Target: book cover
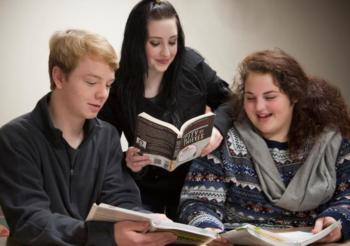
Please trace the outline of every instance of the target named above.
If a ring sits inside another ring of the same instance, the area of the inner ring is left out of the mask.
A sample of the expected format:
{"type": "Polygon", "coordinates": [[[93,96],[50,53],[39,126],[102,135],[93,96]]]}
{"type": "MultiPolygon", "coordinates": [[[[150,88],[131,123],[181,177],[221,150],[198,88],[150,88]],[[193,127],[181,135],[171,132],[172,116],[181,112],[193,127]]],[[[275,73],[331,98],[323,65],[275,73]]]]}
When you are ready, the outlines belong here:
{"type": "Polygon", "coordinates": [[[169,171],[172,171],[182,164],[200,156],[202,150],[209,142],[213,127],[215,114],[211,112],[195,117],[185,122],[179,130],[171,124],[155,118],[144,112],[138,115],[135,133],[135,142],[134,146],[140,149],[142,153],[146,153],[151,158],[151,164],[165,169],[169,171]]]}
{"type": "Polygon", "coordinates": [[[210,241],[216,237],[216,233],[212,232],[208,230],[192,226],[165,220],[160,220],[158,214],[140,212],[118,207],[113,206],[102,203],[98,205],[94,203],[85,221],[95,220],[93,221],[107,221],[111,222],[126,221],[146,221],[150,222],[151,226],[151,231],[165,231],[174,233],[178,238],[176,242],[180,244],[195,245],[201,245],[206,243],[210,241]]]}
{"type": "Polygon", "coordinates": [[[227,238],[231,242],[240,245],[246,245],[269,246],[305,246],[315,242],[321,239],[327,235],[341,224],[340,220],[332,224],[316,234],[311,233],[311,228],[307,228],[307,231],[301,229],[296,227],[296,228],[292,230],[290,229],[274,231],[262,229],[262,228],[249,224],[239,227],[234,230],[229,231],[221,234],[221,236],[227,238]]]}

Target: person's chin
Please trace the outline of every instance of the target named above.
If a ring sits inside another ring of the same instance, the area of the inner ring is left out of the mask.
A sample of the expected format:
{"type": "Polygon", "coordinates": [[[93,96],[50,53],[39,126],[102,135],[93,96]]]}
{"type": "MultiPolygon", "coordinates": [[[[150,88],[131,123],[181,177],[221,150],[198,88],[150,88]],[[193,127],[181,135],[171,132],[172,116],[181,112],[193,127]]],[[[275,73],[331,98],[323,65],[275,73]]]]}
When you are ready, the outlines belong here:
{"type": "Polygon", "coordinates": [[[97,113],[91,113],[93,112],[90,113],[85,115],[85,118],[88,119],[92,119],[97,117],[97,113]]]}
{"type": "Polygon", "coordinates": [[[158,72],[162,72],[162,73],[166,71],[168,69],[169,65],[161,65],[157,67],[158,72]]]}

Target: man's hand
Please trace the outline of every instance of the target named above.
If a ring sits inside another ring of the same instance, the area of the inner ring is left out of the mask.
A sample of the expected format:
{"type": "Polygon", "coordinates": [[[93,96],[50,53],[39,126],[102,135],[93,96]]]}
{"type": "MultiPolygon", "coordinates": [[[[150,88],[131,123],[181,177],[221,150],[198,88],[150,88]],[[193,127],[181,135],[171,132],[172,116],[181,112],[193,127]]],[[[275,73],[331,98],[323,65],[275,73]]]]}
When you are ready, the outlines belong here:
{"type": "Polygon", "coordinates": [[[215,239],[206,245],[211,246],[231,246],[234,245],[230,243],[228,239],[227,241],[227,239],[222,237],[219,237],[215,239]]]}
{"type": "Polygon", "coordinates": [[[147,232],[150,228],[150,224],[147,222],[140,222],[124,221],[122,222],[115,223],[114,228],[114,237],[115,241],[118,246],[131,246],[129,245],[138,246],[163,246],[174,242],[177,238],[175,235],[169,232],[147,232]]]}
{"type": "Polygon", "coordinates": [[[126,161],[127,165],[133,172],[137,172],[141,171],[143,167],[150,164],[151,162],[150,158],[146,155],[141,155],[140,153],[140,149],[139,149],[135,147],[129,147],[126,154],[126,161]]]}
{"type": "MultiPolygon", "coordinates": [[[[323,217],[318,219],[317,219],[315,223],[313,230],[312,228],[312,233],[316,234],[316,233],[320,232],[320,231],[336,221],[334,218],[330,217],[323,217]]],[[[341,227],[340,225],[325,237],[318,241],[316,242],[325,243],[336,242],[340,240],[342,236],[341,227]]]]}

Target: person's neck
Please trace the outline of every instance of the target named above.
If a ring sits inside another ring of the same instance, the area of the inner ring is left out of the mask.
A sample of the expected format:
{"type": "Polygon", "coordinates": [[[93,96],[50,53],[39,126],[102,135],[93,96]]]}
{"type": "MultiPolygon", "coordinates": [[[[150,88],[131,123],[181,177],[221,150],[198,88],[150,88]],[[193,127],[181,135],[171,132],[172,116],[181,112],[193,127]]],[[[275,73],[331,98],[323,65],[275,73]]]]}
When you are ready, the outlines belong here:
{"type": "Polygon", "coordinates": [[[69,107],[64,106],[64,100],[60,99],[60,94],[52,93],[49,105],[49,114],[54,127],[59,129],[63,132],[63,137],[70,146],[75,149],[80,145],[84,137],[84,132],[83,127],[86,120],[75,116],[69,111],[69,107]]]}
{"type": "Polygon", "coordinates": [[[145,78],[144,85],[145,89],[144,93],[144,97],[147,98],[152,98],[158,95],[161,84],[162,78],[164,74],[165,73],[161,73],[153,71],[149,71],[148,74],[149,75],[145,78]]]}
{"type": "Polygon", "coordinates": [[[282,143],[288,142],[288,134],[277,134],[272,136],[268,135],[266,135],[262,134],[263,137],[268,140],[277,142],[282,143]]]}

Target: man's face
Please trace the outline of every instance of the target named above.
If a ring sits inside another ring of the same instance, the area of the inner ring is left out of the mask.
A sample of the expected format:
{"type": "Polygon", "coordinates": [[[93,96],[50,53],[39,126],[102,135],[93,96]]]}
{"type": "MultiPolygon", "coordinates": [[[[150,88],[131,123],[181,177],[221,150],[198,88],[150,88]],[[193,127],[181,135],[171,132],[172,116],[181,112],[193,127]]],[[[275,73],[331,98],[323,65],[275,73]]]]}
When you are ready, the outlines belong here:
{"type": "Polygon", "coordinates": [[[84,56],[79,62],[76,68],[67,76],[62,76],[64,77],[59,89],[63,99],[62,102],[70,116],[80,119],[88,119],[95,118],[108,97],[110,88],[115,78],[115,72],[108,64],[101,59],[93,56],[84,56]]]}

